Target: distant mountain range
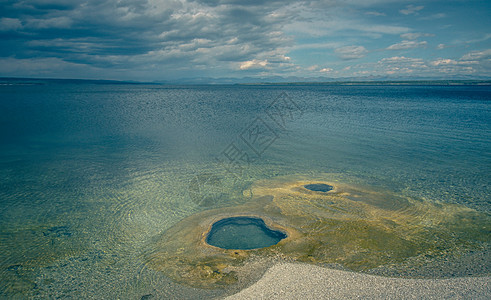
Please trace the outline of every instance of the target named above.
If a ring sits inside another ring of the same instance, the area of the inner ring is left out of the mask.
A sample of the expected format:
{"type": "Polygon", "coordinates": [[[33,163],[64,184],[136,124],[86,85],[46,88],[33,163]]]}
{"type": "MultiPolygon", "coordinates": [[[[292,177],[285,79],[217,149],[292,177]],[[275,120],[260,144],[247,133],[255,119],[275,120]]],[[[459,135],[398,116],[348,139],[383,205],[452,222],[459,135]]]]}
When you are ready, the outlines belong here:
{"type": "Polygon", "coordinates": [[[454,83],[467,81],[468,83],[473,82],[491,82],[491,78],[486,77],[464,76],[445,78],[413,77],[374,76],[358,77],[335,78],[323,77],[304,77],[290,76],[286,77],[278,76],[272,76],[270,77],[253,77],[233,78],[229,77],[217,78],[202,77],[190,78],[182,78],[174,80],[168,80],[156,81],[157,83],[174,84],[280,84],[303,83],[362,83],[385,83],[389,82],[394,83],[436,82],[454,82],[454,83]]]}
{"type": "Polygon", "coordinates": [[[229,77],[217,78],[202,77],[190,78],[183,78],[172,80],[165,80],[149,82],[109,80],[85,79],[67,79],[45,78],[14,78],[0,77],[0,85],[39,85],[48,83],[80,83],[103,84],[164,84],[175,85],[228,84],[259,84],[263,85],[304,84],[352,85],[356,84],[377,85],[386,84],[397,85],[424,84],[439,85],[491,85],[491,78],[467,77],[463,76],[444,79],[445,78],[406,77],[402,78],[375,76],[344,78],[310,77],[301,77],[291,76],[287,77],[275,76],[271,77],[253,77],[233,78],[229,77]]]}

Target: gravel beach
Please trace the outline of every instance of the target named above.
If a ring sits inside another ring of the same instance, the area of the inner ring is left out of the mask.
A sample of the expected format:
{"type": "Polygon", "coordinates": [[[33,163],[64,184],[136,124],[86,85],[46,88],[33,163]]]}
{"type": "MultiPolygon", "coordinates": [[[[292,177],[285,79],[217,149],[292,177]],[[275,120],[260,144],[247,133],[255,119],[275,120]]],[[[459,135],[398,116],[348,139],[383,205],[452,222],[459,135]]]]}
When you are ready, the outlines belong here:
{"type": "Polygon", "coordinates": [[[490,277],[466,277],[447,279],[414,279],[392,278],[329,269],[312,265],[291,263],[281,263],[270,268],[258,282],[234,295],[225,298],[230,300],[237,299],[491,299],[490,277]]]}

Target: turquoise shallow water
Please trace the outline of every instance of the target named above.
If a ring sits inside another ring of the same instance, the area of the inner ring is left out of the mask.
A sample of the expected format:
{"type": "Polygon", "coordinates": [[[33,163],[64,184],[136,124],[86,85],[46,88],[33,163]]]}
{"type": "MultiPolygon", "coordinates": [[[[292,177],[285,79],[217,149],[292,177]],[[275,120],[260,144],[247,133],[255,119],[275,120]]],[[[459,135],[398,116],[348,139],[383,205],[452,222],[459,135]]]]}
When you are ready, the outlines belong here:
{"type": "Polygon", "coordinates": [[[145,248],[167,228],[190,215],[206,209],[243,203],[250,198],[241,192],[258,180],[293,174],[335,173],[346,182],[359,183],[425,200],[461,204],[483,212],[490,212],[491,120],[491,86],[299,86],[191,86],[121,85],[47,82],[41,85],[0,85],[0,294],[4,297],[22,296],[39,297],[137,298],[149,294],[172,298],[185,298],[192,294],[210,298],[221,293],[180,286],[144,265],[145,248]]]}

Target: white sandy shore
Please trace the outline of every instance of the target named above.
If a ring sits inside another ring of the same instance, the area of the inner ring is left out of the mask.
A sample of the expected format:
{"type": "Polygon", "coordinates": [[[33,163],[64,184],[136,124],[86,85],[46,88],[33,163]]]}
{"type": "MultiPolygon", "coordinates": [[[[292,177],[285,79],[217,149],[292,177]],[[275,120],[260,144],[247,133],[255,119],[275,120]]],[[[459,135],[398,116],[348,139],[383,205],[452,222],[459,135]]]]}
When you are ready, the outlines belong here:
{"type": "Polygon", "coordinates": [[[258,282],[234,295],[225,299],[353,299],[491,299],[490,277],[472,277],[445,279],[412,279],[392,278],[335,270],[304,264],[282,263],[271,267],[258,282]]]}

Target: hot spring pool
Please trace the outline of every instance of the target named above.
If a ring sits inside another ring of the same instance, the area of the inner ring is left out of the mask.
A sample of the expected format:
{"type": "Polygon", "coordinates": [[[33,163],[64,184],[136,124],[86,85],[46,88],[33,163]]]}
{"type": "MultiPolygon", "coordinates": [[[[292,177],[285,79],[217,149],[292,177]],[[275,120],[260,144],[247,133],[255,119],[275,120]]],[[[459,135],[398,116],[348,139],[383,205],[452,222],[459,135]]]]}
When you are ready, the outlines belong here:
{"type": "Polygon", "coordinates": [[[225,249],[229,249],[248,250],[268,247],[276,244],[287,236],[286,234],[280,231],[269,228],[262,219],[254,217],[231,217],[229,218],[222,219],[214,223],[207,237],[206,242],[210,245],[225,249]]]}

